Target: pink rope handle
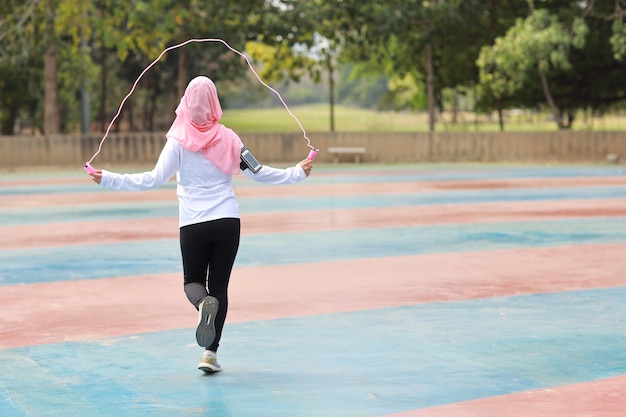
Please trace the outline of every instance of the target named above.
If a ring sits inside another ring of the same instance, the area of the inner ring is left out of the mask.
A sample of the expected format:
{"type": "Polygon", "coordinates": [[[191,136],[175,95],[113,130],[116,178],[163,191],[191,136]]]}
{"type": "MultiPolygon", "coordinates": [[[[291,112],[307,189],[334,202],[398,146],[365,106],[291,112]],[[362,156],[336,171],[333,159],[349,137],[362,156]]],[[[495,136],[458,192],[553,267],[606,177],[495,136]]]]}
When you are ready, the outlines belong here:
{"type": "Polygon", "coordinates": [[[224,40],[217,38],[204,38],[200,39],[190,39],[186,41],[169,47],[163,50],[159,56],[141,72],[139,76],[134,83],[129,93],[125,96],[120,105],[117,112],[109,124],[96,152],[85,165],[89,165],[101,151],[104,142],[108,136],[110,130],[117,119],[120,115],[123,107],[125,103],[135,90],[137,85],[146,72],[151,68],[168,52],[172,50],[186,45],[190,43],[213,42],[220,42],[230,50],[235,53],[244,58],[247,64],[260,83],[275,94],[276,94],[288,113],[297,123],[307,141],[307,146],[313,151],[317,151],[311,144],[311,140],[309,139],[305,130],[298,118],[294,115],[285,102],[280,93],[263,81],[253,67],[247,56],[232,47],[224,40]]]}

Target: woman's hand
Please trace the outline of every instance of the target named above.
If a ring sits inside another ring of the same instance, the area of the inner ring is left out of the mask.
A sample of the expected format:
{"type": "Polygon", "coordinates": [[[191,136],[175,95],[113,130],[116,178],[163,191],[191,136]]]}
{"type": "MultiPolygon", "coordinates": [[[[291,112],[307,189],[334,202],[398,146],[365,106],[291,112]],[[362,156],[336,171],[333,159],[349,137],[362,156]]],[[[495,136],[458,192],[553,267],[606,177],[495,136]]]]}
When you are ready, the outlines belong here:
{"type": "Polygon", "coordinates": [[[100,170],[95,170],[95,172],[90,174],[90,177],[91,175],[93,181],[99,185],[101,183],[102,177],[102,171],[100,170]]]}
{"type": "Polygon", "coordinates": [[[312,168],[312,161],[308,159],[304,159],[303,161],[299,162],[299,164],[298,164],[304,171],[307,177],[309,176],[312,168]]]}

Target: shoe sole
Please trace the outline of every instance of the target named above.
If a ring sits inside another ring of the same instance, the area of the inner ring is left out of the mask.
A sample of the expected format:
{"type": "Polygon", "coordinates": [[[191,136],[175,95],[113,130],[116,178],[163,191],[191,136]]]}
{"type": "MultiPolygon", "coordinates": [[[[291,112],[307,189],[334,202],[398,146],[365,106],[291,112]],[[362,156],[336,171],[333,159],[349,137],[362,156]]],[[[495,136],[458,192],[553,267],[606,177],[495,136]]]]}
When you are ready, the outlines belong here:
{"type": "Polygon", "coordinates": [[[217,367],[213,365],[201,362],[198,366],[198,370],[199,369],[206,373],[214,373],[222,371],[222,367],[217,367]]]}
{"type": "Polygon", "coordinates": [[[219,303],[217,299],[208,295],[202,303],[199,313],[199,322],[196,331],[196,338],[198,345],[205,348],[211,346],[215,339],[216,331],[214,324],[215,317],[219,307],[219,303]]]}

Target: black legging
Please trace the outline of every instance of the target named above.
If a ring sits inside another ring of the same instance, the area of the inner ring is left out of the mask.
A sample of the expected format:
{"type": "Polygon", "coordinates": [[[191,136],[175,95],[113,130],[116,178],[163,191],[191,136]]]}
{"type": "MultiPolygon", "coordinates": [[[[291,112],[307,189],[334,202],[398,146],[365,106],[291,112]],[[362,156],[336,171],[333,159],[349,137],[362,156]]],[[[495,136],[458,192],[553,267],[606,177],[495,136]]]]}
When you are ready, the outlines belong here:
{"type": "Polygon", "coordinates": [[[216,337],[214,343],[206,349],[217,351],[228,308],[228,289],[229,279],[238,249],[240,238],[240,220],[236,218],[226,218],[180,227],[180,244],[182,256],[184,275],[184,290],[189,300],[197,309],[202,300],[209,295],[215,297],[219,302],[219,309],[215,319],[216,337]]]}

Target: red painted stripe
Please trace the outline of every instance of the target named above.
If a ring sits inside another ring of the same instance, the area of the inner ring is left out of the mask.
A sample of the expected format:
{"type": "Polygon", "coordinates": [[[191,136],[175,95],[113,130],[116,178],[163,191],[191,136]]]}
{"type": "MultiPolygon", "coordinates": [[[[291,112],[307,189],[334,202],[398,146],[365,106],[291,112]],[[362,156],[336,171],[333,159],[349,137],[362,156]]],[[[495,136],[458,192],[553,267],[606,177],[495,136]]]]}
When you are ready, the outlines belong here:
{"type": "MultiPolygon", "coordinates": [[[[593,217],[626,216],[626,199],[599,199],[593,200],[559,201],[533,201],[505,203],[459,204],[432,206],[420,206],[286,212],[280,213],[250,213],[242,215],[242,234],[249,235],[272,233],[318,231],[357,228],[382,228],[407,227],[423,225],[523,221],[593,217]]],[[[3,237],[0,243],[0,250],[23,248],[108,243],[137,240],[146,240],[178,237],[178,218],[134,219],[123,221],[79,222],[73,223],[22,225],[0,227],[3,237]]]]}
{"type": "Polygon", "coordinates": [[[457,403],[387,415],[384,417],[485,417],[489,416],[506,417],[536,417],[540,416],[559,417],[621,417],[625,414],[626,398],[624,394],[626,390],[626,375],[618,377],[559,387],[553,387],[457,403]]]}
{"type": "MultiPolygon", "coordinates": [[[[425,303],[489,297],[614,287],[626,285],[626,256],[626,244],[616,245],[588,245],[466,253],[436,254],[290,265],[235,268],[231,281],[229,322],[238,322],[362,310],[425,303]],[[381,278],[385,283],[385,289],[381,290],[381,278]]],[[[192,327],[196,324],[196,311],[187,301],[183,292],[182,277],[175,274],[157,275],[0,287],[0,348],[4,348],[115,336],[192,327]]]]}

